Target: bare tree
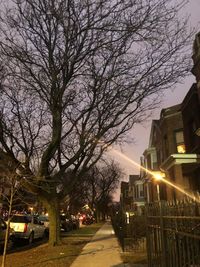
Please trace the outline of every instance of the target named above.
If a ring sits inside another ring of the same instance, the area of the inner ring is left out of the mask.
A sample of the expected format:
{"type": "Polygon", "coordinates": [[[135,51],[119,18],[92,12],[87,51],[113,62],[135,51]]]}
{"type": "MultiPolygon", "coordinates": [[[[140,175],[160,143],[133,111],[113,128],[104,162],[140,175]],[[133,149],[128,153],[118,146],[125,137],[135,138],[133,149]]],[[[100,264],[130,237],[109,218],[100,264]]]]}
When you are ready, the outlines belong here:
{"type": "MultiPolygon", "coordinates": [[[[107,160],[93,166],[88,172],[81,176],[81,179],[77,179],[73,187],[69,193],[69,204],[73,211],[76,204],[80,208],[84,206],[85,204],[89,204],[90,209],[95,212],[99,220],[100,214],[101,213],[103,219],[104,218],[109,206],[112,202],[113,194],[116,190],[119,184],[119,182],[124,176],[123,172],[119,166],[113,161],[110,162],[107,158],[107,160]]],[[[69,180],[69,174],[66,180],[66,176],[62,183],[72,184],[69,180]]],[[[73,177],[70,178],[73,179],[73,177]]]]}
{"type": "Polygon", "coordinates": [[[95,211],[97,220],[101,217],[104,221],[105,219],[105,215],[108,214],[109,205],[112,203],[113,194],[116,190],[118,186],[120,181],[123,177],[123,173],[119,166],[116,163],[112,162],[111,163],[107,162],[102,166],[95,166],[89,171],[85,185],[86,193],[87,191],[86,198],[87,203],[89,203],[91,208],[95,211]]]}
{"type": "Polygon", "coordinates": [[[173,0],[145,0],[141,1],[127,0],[56,0],[17,0],[7,6],[1,6],[0,23],[1,98],[0,123],[0,158],[7,158],[15,164],[17,173],[26,181],[26,187],[37,195],[44,204],[48,211],[50,219],[50,244],[55,245],[60,242],[59,223],[59,202],[66,190],[62,188],[60,180],[68,168],[72,169],[75,177],[72,184],[86,171],[96,164],[110,144],[124,141],[125,134],[132,128],[134,124],[143,121],[152,109],[158,105],[163,91],[172,87],[185,76],[190,67],[187,50],[191,37],[187,27],[187,20],[178,19],[179,11],[186,1],[180,0],[173,4],[173,0]]]}

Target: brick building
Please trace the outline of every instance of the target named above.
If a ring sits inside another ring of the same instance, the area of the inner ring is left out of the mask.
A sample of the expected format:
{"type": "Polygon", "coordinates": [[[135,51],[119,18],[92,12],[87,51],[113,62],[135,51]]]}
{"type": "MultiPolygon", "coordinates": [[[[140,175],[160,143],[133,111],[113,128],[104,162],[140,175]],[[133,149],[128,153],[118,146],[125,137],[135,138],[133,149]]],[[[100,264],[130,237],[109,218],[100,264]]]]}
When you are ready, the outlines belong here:
{"type": "MultiPolygon", "coordinates": [[[[164,174],[166,179],[176,185],[180,186],[181,189],[192,195],[200,193],[200,32],[196,36],[193,47],[193,56],[192,56],[194,64],[192,71],[196,78],[196,83],[192,85],[186,96],[181,104],[161,110],[160,119],[152,122],[151,134],[148,149],[145,150],[143,164],[145,168],[155,173],[160,171],[164,174]]],[[[155,182],[152,174],[144,172],[143,176],[146,181],[147,200],[152,201],[160,199],[165,199],[169,200],[186,198],[185,194],[171,186],[167,186],[162,182],[157,186],[158,182],[155,182]]]]}
{"type": "Polygon", "coordinates": [[[183,100],[181,107],[182,116],[183,120],[183,124],[185,147],[185,155],[184,153],[181,158],[174,155],[171,155],[167,162],[160,167],[168,171],[173,168],[177,168],[177,173],[176,175],[183,178],[184,181],[180,180],[180,185],[184,185],[183,189],[192,195],[199,195],[200,189],[200,33],[198,33],[195,38],[193,46],[193,56],[192,54],[193,64],[192,73],[194,74],[197,82],[193,84],[183,100]]]}
{"type": "Polygon", "coordinates": [[[169,169],[164,168],[169,159],[171,155],[177,155],[179,156],[185,153],[185,147],[183,133],[183,125],[181,109],[181,105],[180,104],[173,106],[168,108],[162,109],[159,120],[152,121],[151,134],[150,133],[149,147],[143,152],[144,158],[144,167],[151,171],[143,174],[143,177],[146,181],[146,190],[147,198],[148,202],[149,202],[161,199],[174,199],[176,193],[172,187],[166,186],[165,183],[156,181],[153,174],[165,175],[167,179],[174,183],[186,183],[183,178],[178,171],[177,165],[172,167],[171,165],[169,169]],[[162,165],[163,169],[160,169],[162,165]]]}

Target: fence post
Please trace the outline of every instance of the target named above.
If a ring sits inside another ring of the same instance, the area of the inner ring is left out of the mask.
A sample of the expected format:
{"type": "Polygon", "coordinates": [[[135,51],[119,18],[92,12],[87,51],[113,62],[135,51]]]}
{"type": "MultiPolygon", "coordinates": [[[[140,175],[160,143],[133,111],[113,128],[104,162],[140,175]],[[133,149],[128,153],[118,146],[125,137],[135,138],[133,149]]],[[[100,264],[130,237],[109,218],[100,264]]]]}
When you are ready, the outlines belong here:
{"type": "Polygon", "coordinates": [[[149,225],[148,217],[149,215],[149,203],[147,203],[145,207],[145,211],[146,223],[145,221],[146,225],[146,241],[147,255],[148,263],[148,267],[153,267],[152,264],[152,256],[151,241],[149,225]]]}
{"type": "Polygon", "coordinates": [[[164,217],[163,219],[164,213],[164,203],[163,201],[159,201],[160,218],[160,226],[161,242],[161,266],[164,267],[168,267],[167,264],[167,250],[166,241],[167,241],[165,236],[164,223],[164,217]]]}

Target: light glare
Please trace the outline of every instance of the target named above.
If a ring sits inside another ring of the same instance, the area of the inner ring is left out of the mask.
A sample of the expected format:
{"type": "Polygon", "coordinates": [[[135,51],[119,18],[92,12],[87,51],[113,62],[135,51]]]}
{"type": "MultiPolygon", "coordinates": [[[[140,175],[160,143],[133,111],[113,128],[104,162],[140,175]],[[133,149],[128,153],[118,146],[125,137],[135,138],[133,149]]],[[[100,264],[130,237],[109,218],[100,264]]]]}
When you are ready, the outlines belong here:
{"type": "Polygon", "coordinates": [[[177,185],[176,184],[169,181],[159,174],[149,170],[137,163],[133,160],[128,157],[119,151],[111,147],[111,150],[116,154],[123,158],[127,161],[134,165],[140,169],[142,169],[153,176],[152,177],[156,178],[154,179],[158,179],[159,176],[159,180],[161,180],[166,184],[174,188],[178,191],[182,193],[191,199],[199,203],[200,203],[200,202],[199,198],[198,198],[192,194],[191,194],[184,190],[181,186],[177,185]]]}

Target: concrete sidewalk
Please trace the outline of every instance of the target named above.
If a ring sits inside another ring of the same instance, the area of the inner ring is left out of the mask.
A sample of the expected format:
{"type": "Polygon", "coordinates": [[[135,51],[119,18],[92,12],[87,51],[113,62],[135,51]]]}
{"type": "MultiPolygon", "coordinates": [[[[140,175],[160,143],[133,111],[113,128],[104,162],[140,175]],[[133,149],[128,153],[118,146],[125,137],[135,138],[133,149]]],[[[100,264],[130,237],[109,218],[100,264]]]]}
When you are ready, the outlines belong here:
{"type": "MultiPolygon", "coordinates": [[[[115,238],[114,232],[112,226],[110,222],[106,222],[95,235],[89,243],[83,248],[82,252],[75,260],[70,267],[125,267],[130,267],[129,265],[122,262],[120,255],[121,250],[116,237],[115,238]]],[[[141,265],[130,265],[135,267],[139,267],[141,265]]]]}

